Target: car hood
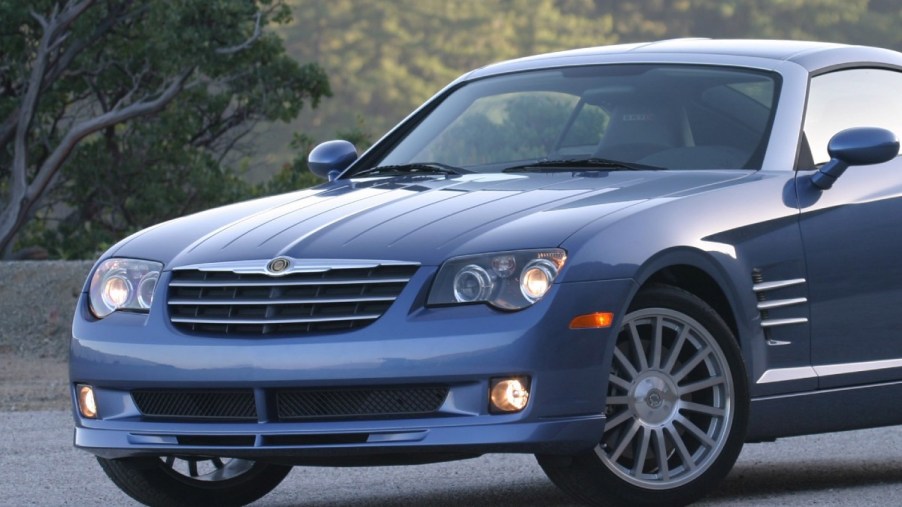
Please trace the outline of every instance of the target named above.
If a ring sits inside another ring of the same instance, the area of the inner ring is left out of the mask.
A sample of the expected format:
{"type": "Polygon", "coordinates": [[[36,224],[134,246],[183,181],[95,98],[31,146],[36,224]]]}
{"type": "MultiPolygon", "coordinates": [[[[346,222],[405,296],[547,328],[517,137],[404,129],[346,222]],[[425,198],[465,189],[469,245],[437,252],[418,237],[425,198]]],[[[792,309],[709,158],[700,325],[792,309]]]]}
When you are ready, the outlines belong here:
{"type": "Polygon", "coordinates": [[[697,193],[747,176],[750,171],[618,171],[610,172],[504,174],[474,174],[459,176],[410,176],[341,180],[306,190],[224,207],[174,220],[137,233],[112,249],[107,255],[162,260],[168,268],[205,263],[274,258],[281,255],[309,259],[368,259],[410,261],[434,266],[453,256],[473,253],[558,246],[574,232],[611,213],[651,199],[672,198],[697,193]]]}

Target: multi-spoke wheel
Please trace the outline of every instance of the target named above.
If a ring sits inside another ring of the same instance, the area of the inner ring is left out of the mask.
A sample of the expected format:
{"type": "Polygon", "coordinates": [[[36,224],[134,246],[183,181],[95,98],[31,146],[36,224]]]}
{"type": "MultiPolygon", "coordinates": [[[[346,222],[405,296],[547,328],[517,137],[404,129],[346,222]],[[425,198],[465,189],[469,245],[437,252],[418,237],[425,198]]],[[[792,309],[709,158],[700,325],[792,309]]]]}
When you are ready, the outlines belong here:
{"type": "Polygon", "coordinates": [[[742,446],[746,424],[748,400],[744,366],[734,337],[722,319],[704,301],[675,287],[655,286],[639,293],[625,318],[615,344],[607,388],[606,427],[601,441],[592,452],[574,458],[570,461],[540,457],[540,463],[554,482],[583,501],[599,505],[678,505],[688,503],[703,495],[731,469],[742,446]]]}
{"type": "Polygon", "coordinates": [[[247,460],[212,457],[185,457],[166,456],[155,458],[133,458],[117,460],[98,459],[105,472],[121,490],[139,502],[152,506],[211,505],[244,505],[260,498],[277,486],[291,470],[290,466],[266,464],[247,460]]]}

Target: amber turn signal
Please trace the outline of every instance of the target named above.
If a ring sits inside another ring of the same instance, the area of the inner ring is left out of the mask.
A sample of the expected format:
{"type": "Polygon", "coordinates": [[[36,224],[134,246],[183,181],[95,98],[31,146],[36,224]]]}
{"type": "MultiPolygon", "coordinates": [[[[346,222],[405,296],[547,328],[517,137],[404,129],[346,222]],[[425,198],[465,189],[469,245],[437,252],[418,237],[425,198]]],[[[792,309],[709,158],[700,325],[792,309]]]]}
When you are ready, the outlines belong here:
{"type": "Polygon", "coordinates": [[[569,326],[570,329],[581,329],[608,328],[613,324],[614,314],[609,312],[595,312],[597,313],[586,314],[577,316],[572,319],[569,326]]]}

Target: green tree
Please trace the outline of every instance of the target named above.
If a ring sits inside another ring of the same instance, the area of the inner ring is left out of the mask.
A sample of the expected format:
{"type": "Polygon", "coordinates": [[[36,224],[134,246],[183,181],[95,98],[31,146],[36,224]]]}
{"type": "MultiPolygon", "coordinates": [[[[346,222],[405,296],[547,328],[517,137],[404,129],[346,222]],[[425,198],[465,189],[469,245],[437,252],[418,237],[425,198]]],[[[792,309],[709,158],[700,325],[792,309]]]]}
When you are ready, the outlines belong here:
{"type": "Polygon", "coordinates": [[[397,0],[390,2],[351,0],[290,0],[297,22],[279,28],[292,55],[320,62],[329,73],[337,99],[320,108],[303,112],[295,125],[321,138],[355,121],[355,115],[362,115],[370,129],[380,133],[391,127],[440,88],[464,72],[495,61],[558,50],[682,37],[808,39],[872,45],[902,50],[902,4],[897,0],[460,0],[452,2],[437,0],[397,0]]]}
{"type": "Polygon", "coordinates": [[[362,2],[355,0],[293,0],[295,22],[280,29],[292,54],[321,63],[329,74],[333,88],[343,97],[313,111],[302,112],[299,124],[319,137],[350,126],[358,114],[364,117],[368,128],[380,133],[391,127],[442,87],[468,70],[499,60],[581,46],[613,43],[610,21],[566,12],[552,0],[468,0],[449,2],[438,0],[399,0],[391,2],[362,2]]]}
{"type": "Polygon", "coordinates": [[[265,28],[272,23],[286,23],[291,12],[281,0],[195,2],[190,0],[159,2],[128,0],[71,0],[63,4],[46,0],[31,3],[0,1],[0,136],[0,252],[10,252],[14,239],[31,219],[29,238],[52,246],[60,256],[84,255],[148,224],[250,195],[250,189],[226,163],[242,150],[241,142],[257,121],[291,119],[307,104],[314,106],[331,91],[325,73],[316,64],[301,65],[286,55],[280,38],[265,28]]]}

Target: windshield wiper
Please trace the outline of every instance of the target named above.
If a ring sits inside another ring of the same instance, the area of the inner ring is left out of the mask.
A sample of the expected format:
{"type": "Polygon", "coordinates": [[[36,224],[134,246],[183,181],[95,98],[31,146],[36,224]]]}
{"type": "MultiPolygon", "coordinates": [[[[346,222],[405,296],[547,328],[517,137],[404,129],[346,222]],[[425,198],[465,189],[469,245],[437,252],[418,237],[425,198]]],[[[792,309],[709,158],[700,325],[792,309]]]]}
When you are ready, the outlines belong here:
{"type": "Polygon", "coordinates": [[[394,174],[434,174],[461,175],[471,172],[464,169],[436,162],[420,162],[406,164],[378,166],[361,171],[352,175],[354,177],[365,175],[394,174]]]}
{"type": "Polygon", "coordinates": [[[656,166],[599,158],[590,158],[586,159],[571,159],[543,160],[521,165],[514,166],[504,169],[504,172],[541,172],[561,170],[565,171],[574,169],[581,170],[663,170],[664,168],[656,166]]]}

